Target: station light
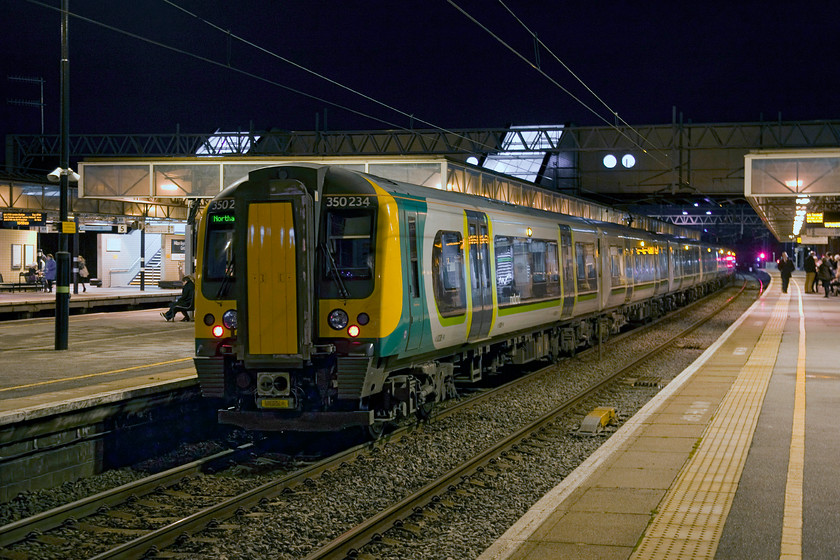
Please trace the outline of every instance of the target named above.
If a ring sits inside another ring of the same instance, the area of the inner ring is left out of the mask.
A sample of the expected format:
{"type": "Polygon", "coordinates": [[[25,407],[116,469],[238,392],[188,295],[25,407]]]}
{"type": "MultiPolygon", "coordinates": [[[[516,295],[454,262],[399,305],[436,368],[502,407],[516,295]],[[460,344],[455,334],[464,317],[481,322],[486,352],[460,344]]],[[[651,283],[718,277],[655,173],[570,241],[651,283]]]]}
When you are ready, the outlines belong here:
{"type": "Polygon", "coordinates": [[[608,168],[611,169],[615,167],[617,163],[617,159],[614,155],[610,154],[607,155],[603,157],[603,165],[608,168]]]}

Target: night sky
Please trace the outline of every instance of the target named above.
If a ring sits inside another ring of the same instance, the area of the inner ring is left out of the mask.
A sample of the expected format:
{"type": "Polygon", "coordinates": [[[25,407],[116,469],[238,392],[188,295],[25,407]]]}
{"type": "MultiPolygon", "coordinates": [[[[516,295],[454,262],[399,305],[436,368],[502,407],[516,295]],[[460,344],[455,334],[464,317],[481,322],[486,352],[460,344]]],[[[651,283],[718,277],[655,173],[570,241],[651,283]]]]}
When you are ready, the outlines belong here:
{"type": "MultiPolygon", "coordinates": [[[[445,0],[267,2],[263,0],[70,0],[70,12],[174,48],[170,50],[75,17],[70,18],[71,134],[175,132],[203,133],[221,130],[315,129],[316,117],[331,130],[361,130],[410,127],[477,128],[535,124],[601,125],[615,122],[609,111],[543,48],[539,53],[542,71],[597,112],[588,110],[445,0]],[[393,108],[386,107],[327,82],[240,41],[237,36],[393,108]],[[321,98],[317,101],[275,83],[321,98]],[[177,51],[185,51],[217,63],[200,60],[177,51]],[[352,109],[362,115],[330,105],[326,101],[352,109]],[[172,4],[196,14],[187,15],[172,4]]],[[[622,118],[633,125],[669,123],[674,105],[686,121],[701,123],[777,121],[840,119],[840,4],[836,2],[565,2],[452,0],[533,63],[535,59],[534,40],[505,6],[537,35],[571,70],[622,118]]],[[[8,104],[7,99],[38,100],[38,86],[10,81],[8,75],[45,78],[45,132],[59,133],[60,1],[44,0],[45,6],[21,0],[0,0],[2,101],[0,134],[40,132],[40,110],[8,104]]]]}

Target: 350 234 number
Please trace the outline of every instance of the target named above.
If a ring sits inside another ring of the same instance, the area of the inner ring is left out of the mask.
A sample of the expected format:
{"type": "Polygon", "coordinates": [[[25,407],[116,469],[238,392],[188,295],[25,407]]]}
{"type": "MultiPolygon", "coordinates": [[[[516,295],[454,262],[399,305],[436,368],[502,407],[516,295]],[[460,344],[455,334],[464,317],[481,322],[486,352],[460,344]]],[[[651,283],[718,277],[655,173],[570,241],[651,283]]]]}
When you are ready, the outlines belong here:
{"type": "Polygon", "coordinates": [[[326,207],[331,208],[365,208],[371,206],[371,198],[366,196],[329,196],[325,198],[326,207]]]}

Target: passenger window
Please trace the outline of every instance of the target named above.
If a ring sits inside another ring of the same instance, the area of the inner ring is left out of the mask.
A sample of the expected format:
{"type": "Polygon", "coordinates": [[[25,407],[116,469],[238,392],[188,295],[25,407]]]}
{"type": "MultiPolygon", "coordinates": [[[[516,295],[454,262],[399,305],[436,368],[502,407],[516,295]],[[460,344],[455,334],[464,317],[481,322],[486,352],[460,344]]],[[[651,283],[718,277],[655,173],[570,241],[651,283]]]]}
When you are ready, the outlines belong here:
{"type": "Polygon", "coordinates": [[[466,312],[466,303],[464,285],[463,241],[460,232],[451,232],[439,231],[436,235],[432,255],[432,269],[435,297],[440,315],[446,317],[461,315],[466,312]]]}
{"type": "Polygon", "coordinates": [[[579,293],[588,293],[597,291],[597,274],[595,258],[595,248],[594,243],[579,243],[575,243],[577,266],[577,271],[578,287],[579,293]]]}
{"type": "Polygon", "coordinates": [[[524,238],[498,237],[494,238],[494,247],[496,267],[497,299],[500,306],[519,303],[531,300],[540,300],[560,296],[560,279],[557,243],[545,240],[524,238]]]}
{"type": "Polygon", "coordinates": [[[611,276],[611,286],[618,286],[623,284],[621,270],[621,248],[615,245],[610,245],[609,248],[610,254],[611,276]]]}

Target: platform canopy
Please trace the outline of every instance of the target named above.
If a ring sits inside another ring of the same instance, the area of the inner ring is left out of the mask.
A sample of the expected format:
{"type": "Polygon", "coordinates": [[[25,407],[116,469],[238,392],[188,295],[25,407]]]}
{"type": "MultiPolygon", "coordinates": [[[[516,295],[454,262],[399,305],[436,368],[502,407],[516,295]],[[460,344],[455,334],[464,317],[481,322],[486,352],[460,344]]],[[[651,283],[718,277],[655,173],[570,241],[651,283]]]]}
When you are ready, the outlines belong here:
{"type": "Polygon", "coordinates": [[[826,245],[829,237],[840,237],[840,150],[798,150],[755,151],[745,155],[745,196],[751,205],[780,242],[796,241],[808,245],[826,245]]]}
{"type": "Polygon", "coordinates": [[[514,177],[442,157],[401,157],[269,158],[228,157],[208,157],[87,161],[79,163],[79,197],[116,200],[207,199],[214,197],[227,186],[247,176],[250,171],[272,165],[295,163],[310,163],[337,165],[389,179],[439,189],[481,196],[517,205],[546,210],[610,223],[631,224],[637,228],[698,239],[696,231],[545,189],[514,177]]]}

